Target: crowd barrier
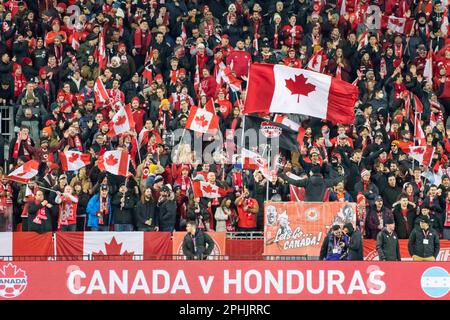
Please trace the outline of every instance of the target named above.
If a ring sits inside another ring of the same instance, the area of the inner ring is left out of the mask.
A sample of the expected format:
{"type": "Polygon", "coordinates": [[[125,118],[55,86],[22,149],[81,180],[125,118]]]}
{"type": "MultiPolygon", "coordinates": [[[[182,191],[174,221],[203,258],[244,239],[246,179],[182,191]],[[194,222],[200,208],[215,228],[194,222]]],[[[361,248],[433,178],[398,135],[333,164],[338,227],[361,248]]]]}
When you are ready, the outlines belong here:
{"type": "MultiPolygon", "coordinates": [[[[5,232],[0,234],[0,260],[7,261],[31,261],[54,260],[66,261],[87,260],[95,261],[102,260],[156,260],[184,259],[180,247],[180,240],[185,233],[172,236],[169,232],[61,232],[40,234],[32,232],[5,232]],[[176,246],[174,239],[178,237],[176,246]]],[[[216,243],[216,250],[211,254],[210,260],[316,260],[318,256],[298,255],[263,255],[264,239],[242,239],[226,236],[222,233],[210,233],[216,243]]],[[[363,240],[365,260],[372,261],[378,260],[378,255],[376,249],[376,242],[372,240],[363,240]]],[[[441,240],[441,249],[436,261],[450,261],[450,240],[441,240]]],[[[399,240],[401,256],[404,261],[411,260],[407,246],[407,240],[399,240]]]]}

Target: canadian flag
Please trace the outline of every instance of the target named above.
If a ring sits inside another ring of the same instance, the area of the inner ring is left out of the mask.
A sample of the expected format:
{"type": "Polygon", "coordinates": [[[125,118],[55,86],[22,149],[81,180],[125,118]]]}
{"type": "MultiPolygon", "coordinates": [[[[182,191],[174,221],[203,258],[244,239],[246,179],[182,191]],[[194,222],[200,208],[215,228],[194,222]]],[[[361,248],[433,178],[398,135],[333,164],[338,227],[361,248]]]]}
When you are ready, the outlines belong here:
{"type": "Polygon", "coordinates": [[[334,123],[353,124],[355,116],[354,106],[358,96],[358,88],[344,81],[333,78],[331,76],[302,69],[288,67],[283,65],[261,64],[251,64],[247,95],[244,108],[244,114],[259,113],[290,113],[307,115],[322,119],[326,119],[334,123]]]}
{"type": "Polygon", "coordinates": [[[216,81],[219,85],[223,82],[222,81],[226,83],[231,89],[234,93],[235,92],[241,91],[241,83],[242,81],[236,78],[233,74],[231,69],[222,62],[219,65],[219,71],[216,77],[216,81]]]}
{"type": "Polygon", "coordinates": [[[324,66],[322,62],[323,58],[323,50],[321,49],[312,55],[308,63],[307,68],[308,70],[317,72],[321,73],[323,70],[323,66],[324,66]]]}
{"type": "Polygon", "coordinates": [[[16,169],[7,176],[7,179],[21,183],[26,183],[31,179],[37,175],[38,173],[39,162],[35,160],[30,160],[18,168],[16,169]]]}
{"type": "Polygon", "coordinates": [[[146,79],[148,84],[151,84],[153,80],[153,73],[150,67],[150,65],[146,65],[142,74],[143,78],[145,78],[146,79]]]}
{"type": "Polygon", "coordinates": [[[186,27],[183,21],[181,24],[181,33],[182,45],[185,46],[187,40],[187,36],[186,27]]]}
{"type": "Polygon", "coordinates": [[[194,105],[191,109],[189,116],[186,123],[186,128],[197,132],[206,133],[212,133],[216,131],[219,126],[219,117],[213,113],[205,109],[202,109],[194,105]]]}
{"type": "Polygon", "coordinates": [[[193,183],[193,188],[194,196],[197,197],[214,198],[218,198],[226,196],[227,192],[227,190],[211,184],[207,182],[200,181],[196,181],[194,182],[193,183]]]}
{"type": "Polygon", "coordinates": [[[106,151],[103,155],[98,158],[98,167],[100,170],[109,172],[115,175],[126,176],[128,172],[130,157],[127,151],[116,150],[114,151],[106,151]]]}
{"type": "Polygon", "coordinates": [[[104,103],[108,102],[109,103],[110,98],[106,89],[100,77],[99,76],[96,80],[94,87],[94,92],[95,98],[97,103],[104,103]]]}
{"type": "Polygon", "coordinates": [[[295,131],[299,131],[301,125],[287,118],[287,117],[288,116],[276,114],[273,121],[277,123],[280,123],[290,128],[295,131]]]}
{"type": "Polygon", "coordinates": [[[414,21],[413,19],[394,17],[396,16],[382,16],[382,24],[383,28],[385,28],[391,30],[396,33],[403,34],[409,34],[411,31],[414,21]]]}
{"type": "Polygon", "coordinates": [[[198,57],[196,54],[196,64],[194,78],[194,89],[197,94],[200,94],[199,90],[200,86],[200,75],[198,61],[198,57]]]}
{"type": "Polygon", "coordinates": [[[90,155],[88,154],[84,154],[78,151],[64,151],[59,154],[62,167],[64,171],[74,171],[79,170],[79,169],[84,167],[90,163],[90,155]]]}
{"type": "Polygon", "coordinates": [[[420,122],[420,118],[419,114],[416,113],[415,115],[415,119],[414,123],[415,127],[414,134],[416,138],[416,142],[417,140],[419,142],[419,146],[425,146],[426,144],[426,138],[420,122]]]}
{"type": "Polygon", "coordinates": [[[78,39],[74,36],[72,36],[72,38],[71,45],[74,50],[78,50],[80,46],[78,39]]]}
{"type": "Polygon", "coordinates": [[[135,128],[135,124],[130,104],[128,104],[123,107],[119,109],[119,110],[113,117],[109,124],[109,129],[108,136],[113,137],[119,134],[131,131],[135,128]]]}
{"type": "Polygon", "coordinates": [[[431,45],[431,44],[430,42],[430,47],[428,51],[427,56],[425,63],[423,74],[427,81],[433,81],[433,72],[432,67],[433,69],[432,60],[433,51],[431,45]]]}
{"type": "Polygon", "coordinates": [[[367,46],[368,42],[368,32],[369,31],[365,30],[360,35],[358,39],[358,45],[357,49],[358,51],[362,49],[363,47],[367,46]]]}
{"type": "Polygon", "coordinates": [[[34,232],[0,232],[0,261],[5,258],[5,260],[12,256],[45,256],[49,257],[54,255],[54,249],[51,232],[41,234],[34,232]]]}
{"type": "Polygon", "coordinates": [[[99,42],[98,47],[98,63],[100,70],[105,70],[107,63],[106,49],[105,44],[105,39],[103,30],[100,34],[99,42]]]}
{"type": "Polygon", "coordinates": [[[257,153],[244,148],[242,148],[241,153],[241,159],[242,167],[243,169],[252,170],[260,170],[265,169],[268,167],[268,163],[267,159],[266,159],[259,154],[257,153]]]}
{"type": "Polygon", "coordinates": [[[434,147],[422,146],[411,146],[409,147],[409,151],[408,153],[413,159],[418,161],[420,165],[426,166],[426,167],[430,166],[434,153],[435,149],[434,147]]]}
{"type": "MultiPolygon", "coordinates": [[[[300,187],[295,186],[291,184],[290,185],[290,200],[293,201],[303,201],[305,197],[305,189],[300,187]]],[[[300,177],[292,173],[288,172],[286,175],[290,178],[296,180],[300,180],[300,177]]]]}

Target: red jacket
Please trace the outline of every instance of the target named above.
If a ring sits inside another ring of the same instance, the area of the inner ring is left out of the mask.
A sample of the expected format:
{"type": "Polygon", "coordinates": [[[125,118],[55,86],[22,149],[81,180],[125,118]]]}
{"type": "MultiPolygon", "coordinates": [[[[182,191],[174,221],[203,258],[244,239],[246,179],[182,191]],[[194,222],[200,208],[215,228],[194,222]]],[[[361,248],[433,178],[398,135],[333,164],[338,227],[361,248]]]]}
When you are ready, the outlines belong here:
{"type": "Polygon", "coordinates": [[[201,91],[202,89],[205,93],[208,99],[214,98],[215,96],[217,85],[216,79],[212,76],[209,76],[200,81],[200,85],[201,91]]]}
{"type": "Polygon", "coordinates": [[[234,50],[228,56],[226,62],[227,65],[230,66],[231,70],[235,72],[237,77],[246,76],[247,76],[249,71],[249,67],[252,61],[251,54],[246,51],[234,50]]]}
{"type": "Polygon", "coordinates": [[[297,25],[293,27],[292,26],[288,24],[283,27],[281,31],[282,38],[285,44],[290,47],[300,45],[302,32],[303,30],[301,26],[297,25]],[[292,28],[295,28],[295,36],[293,37],[291,33],[292,28]]]}

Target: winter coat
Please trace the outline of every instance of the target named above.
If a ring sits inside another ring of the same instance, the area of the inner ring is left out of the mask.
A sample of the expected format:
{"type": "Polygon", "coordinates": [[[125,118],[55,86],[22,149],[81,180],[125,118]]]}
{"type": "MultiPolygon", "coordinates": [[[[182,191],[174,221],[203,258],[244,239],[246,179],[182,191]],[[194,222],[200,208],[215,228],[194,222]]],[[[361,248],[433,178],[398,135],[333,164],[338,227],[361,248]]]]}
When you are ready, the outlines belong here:
{"type": "MultiPolygon", "coordinates": [[[[377,212],[375,207],[371,207],[369,211],[366,218],[366,237],[369,239],[377,239],[377,236],[380,231],[381,230],[377,227],[381,224],[380,223],[377,212]]],[[[388,209],[383,207],[382,210],[383,227],[385,227],[385,222],[388,217],[393,218],[393,216],[392,212],[388,209]]]]}
{"type": "MultiPolygon", "coordinates": [[[[98,226],[98,221],[97,212],[99,211],[100,207],[100,203],[99,194],[95,194],[89,201],[87,206],[88,220],[88,226],[91,227],[97,228],[98,226]]],[[[108,208],[109,212],[108,225],[110,224],[112,217],[111,203],[111,199],[109,195],[108,198],[108,208]]]]}
{"type": "Polygon", "coordinates": [[[395,231],[390,235],[386,228],[384,228],[377,234],[377,243],[376,247],[378,252],[380,262],[381,261],[401,261],[398,238],[395,231]]]}
{"type": "Polygon", "coordinates": [[[120,208],[121,202],[122,197],[123,199],[123,193],[116,193],[112,199],[111,203],[113,211],[113,218],[114,224],[134,224],[134,209],[136,205],[137,199],[136,195],[133,190],[133,192],[126,192],[124,199],[124,205],[122,209],[120,208]]]}
{"type": "Polygon", "coordinates": [[[363,250],[362,235],[360,231],[356,230],[357,231],[349,230],[350,232],[349,231],[350,240],[348,246],[348,259],[346,260],[355,261],[362,261],[363,259],[363,250]]]}
{"type": "Polygon", "coordinates": [[[345,252],[349,242],[348,236],[344,235],[338,238],[335,237],[332,231],[330,231],[327,236],[324,240],[321,247],[320,253],[319,260],[338,261],[342,256],[345,252]],[[342,248],[338,244],[342,242],[346,243],[346,247],[342,248]],[[338,252],[332,252],[336,248],[338,252]],[[334,246],[336,242],[336,247],[334,246]]]}
{"type": "Polygon", "coordinates": [[[414,224],[416,217],[416,213],[415,208],[414,208],[410,205],[409,204],[407,208],[406,221],[402,214],[401,206],[399,205],[398,205],[394,207],[393,212],[395,224],[395,230],[400,240],[401,239],[408,239],[410,233],[414,226],[414,224]]]}
{"type": "Polygon", "coordinates": [[[138,201],[136,208],[136,225],[139,231],[153,231],[154,227],[159,227],[159,215],[155,209],[155,203],[152,201],[145,201],[147,202],[138,201]],[[151,224],[150,226],[144,223],[151,218],[151,224]]]}
{"type": "Polygon", "coordinates": [[[408,249],[411,256],[415,255],[423,258],[432,257],[432,256],[436,258],[439,253],[440,249],[440,242],[439,237],[437,233],[434,229],[430,228],[428,229],[428,233],[424,232],[425,231],[416,227],[411,233],[408,242],[408,249]],[[424,240],[427,240],[427,243],[424,243],[424,240]]]}
{"type": "Polygon", "coordinates": [[[176,211],[177,207],[174,198],[173,194],[171,194],[167,199],[163,200],[160,202],[158,202],[157,206],[159,214],[159,221],[160,229],[166,229],[172,227],[172,229],[175,225],[176,219],[176,211]]]}
{"type": "Polygon", "coordinates": [[[36,218],[36,217],[38,210],[42,208],[41,204],[34,201],[30,201],[32,202],[29,202],[28,211],[28,231],[32,231],[40,233],[48,232],[52,231],[52,223],[50,210],[49,208],[45,208],[45,214],[47,218],[46,220],[42,219],[40,224],[38,224],[32,221],[36,218]]]}
{"type": "Polygon", "coordinates": [[[301,180],[295,180],[283,175],[282,179],[287,181],[289,183],[298,187],[304,187],[306,192],[305,201],[310,202],[319,202],[323,201],[326,188],[331,187],[344,179],[342,177],[335,179],[329,180],[325,180],[321,174],[313,174],[310,178],[301,180]]]}
{"type": "Polygon", "coordinates": [[[182,245],[183,254],[185,255],[188,260],[192,260],[196,258],[205,260],[209,254],[213,251],[215,245],[213,239],[207,234],[198,228],[195,233],[193,238],[189,233],[184,237],[182,245]],[[195,239],[195,245],[193,239],[195,239]]]}

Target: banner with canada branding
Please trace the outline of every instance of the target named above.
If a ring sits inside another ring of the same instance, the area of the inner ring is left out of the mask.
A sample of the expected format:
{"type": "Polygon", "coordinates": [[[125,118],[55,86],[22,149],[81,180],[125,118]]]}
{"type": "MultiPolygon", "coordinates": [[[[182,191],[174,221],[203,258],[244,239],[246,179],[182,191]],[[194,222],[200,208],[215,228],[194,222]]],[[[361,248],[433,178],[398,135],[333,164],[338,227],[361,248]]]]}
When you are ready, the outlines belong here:
{"type": "Polygon", "coordinates": [[[441,262],[401,262],[351,262],[288,261],[220,261],[49,261],[27,262],[0,262],[0,300],[123,300],[147,299],[152,300],[327,300],[450,300],[449,290],[450,264],[441,262]]]}
{"type": "Polygon", "coordinates": [[[265,202],[264,209],[264,219],[265,223],[264,232],[264,255],[269,256],[287,255],[290,256],[306,256],[310,257],[319,256],[321,245],[328,232],[333,225],[338,224],[342,226],[346,223],[356,224],[356,203],[327,202],[322,203],[308,202],[265,202]]]}

